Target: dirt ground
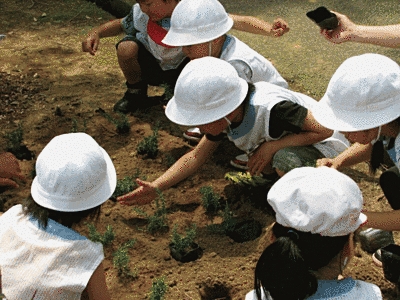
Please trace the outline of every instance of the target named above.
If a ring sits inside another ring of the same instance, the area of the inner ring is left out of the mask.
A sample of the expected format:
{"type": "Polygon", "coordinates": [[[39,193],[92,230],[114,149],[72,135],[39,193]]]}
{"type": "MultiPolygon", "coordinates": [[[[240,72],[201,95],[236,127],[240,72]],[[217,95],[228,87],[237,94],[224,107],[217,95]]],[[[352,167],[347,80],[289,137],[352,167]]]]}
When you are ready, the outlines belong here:
{"type": "MultiPolygon", "coordinates": [[[[128,116],[131,131],[127,134],[118,134],[114,125],[98,112],[100,108],[112,116],[112,106],[124,93],[124,79],[118,67],[113,45],[119,38],[110,38],[102,40],[99,53],[94,57],[81,52],[80,42],[89,29],[113,17],[82,0],[57,1],[51,0],[17,0],[0,2],[0,34],[7,34],[7,38],[0,43],[0,151],[6,150],[7,144],[5,134],[15,130],[21,125],[23,130],[23,142],[33,154],[33,159],[22,159],[20,164],[28,180],[17,189],[2,191],[0,201],[4,211],[16,204],[29,195],[35,158],[49,141],[57,135],[74,131],[84,131],[94,137],[113,159],[119,179],[135,174],[137,170],[150,181],[163,173],[172,159],[176,159],[193,147],[181,138],[182,128],[170,123],[165,116],[161,105],[128,116]],[[136,147],[149,134],[159,121],[159,153],[155,159],[147,159],[137,154],[136,147]]],[[[206,214],[201,202],[200,187],[210,186],[228,202],[230,208],[238,219],[255,219],[266,229],[274,220],[274,216],[264,200],[266,192],[252,193],[248,189],[236,186],[224,179],[224,174],[232,170],[228,161],[239,152],[227,141],[222,144],[217,154],[195,175],[164,193],[169,231],[152,235],[145,231],[146,221],[129,207],[124,207],[110,200],[104,204],[100,218],[96,226],[99,231],[104,232],[107,225],[112,225],[116,236],[112,245],[104,247],[107,284],[113,299],[147,299],[153,279],[164,276],[168,287],[165,299],[243,299],[246,293],[252,289],[255,263],[265,244],[265,229],[260,238],[242,243],[235,242],[226,235],[210,232],[207,225],[221,222],[219,215],[212,218],[206,214]],[[190,263],[181,263],[171,258],[168,247],[172,228],[177,223],[180,233],[193,222],[197,225],[197,242],[204,250],[202,258],[190,263]],[[112,261],[112,253],[123,243],[131,239],[136,239],[136,243],[129,251],[130,260],[129,267],[137,272],[137,279],[122,278],[114,267],[112,261]]],[[[396,299],[394,285],[384,279],[382,270],[373,264],[370,255],[358,247],[356,255],[345,271],[343,275],[375,283],[381,288],[385,299],[396,299]]],[[[390,210],[387,202],[381,192],[376,177],[369,176],[366,163],[344,170],[360,185],[365,198],[365,209],[373,211],[390,210]]],[[[149,214],[154,214],[155,205],[148,205],[141,208],[149,214]]],[[[303,92],[301,85],[294,80],[290,80],[293,89],[303,92]]],[[[85,225],[77,229],[85,235],[89,232],[85,225]]],[[[149,91],[158,94],[163,93],[160,88],[153,88],[149,91]]]]}

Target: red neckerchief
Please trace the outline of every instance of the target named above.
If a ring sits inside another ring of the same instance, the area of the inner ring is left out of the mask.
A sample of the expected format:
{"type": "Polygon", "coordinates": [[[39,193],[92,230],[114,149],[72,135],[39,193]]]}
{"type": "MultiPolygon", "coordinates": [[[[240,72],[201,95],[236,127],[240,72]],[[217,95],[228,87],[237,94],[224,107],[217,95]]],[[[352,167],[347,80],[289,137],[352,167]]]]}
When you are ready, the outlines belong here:
{"type": "Polygon", "coordinates": [[[148,36],[157,44],[167,48],[175,48],[174,46],[170,46],[163,43],[162,42],[168,31],[161,26],[156,23],[156,22],[149,20],[148,19],[147,30],[148,36]]]}

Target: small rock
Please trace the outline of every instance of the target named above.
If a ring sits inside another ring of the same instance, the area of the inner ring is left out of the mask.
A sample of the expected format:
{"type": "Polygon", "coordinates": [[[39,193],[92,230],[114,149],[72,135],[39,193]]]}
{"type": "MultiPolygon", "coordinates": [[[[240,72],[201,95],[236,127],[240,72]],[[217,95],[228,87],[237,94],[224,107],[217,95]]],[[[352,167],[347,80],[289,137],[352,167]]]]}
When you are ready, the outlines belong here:
{"type": "MultiPolygon", "coordinates": [[[[169,256],[164,256],[163,260],[164,258],[164,261],[170,261],[171,259],[171,257],[169,256]]],[[[171,272],[170,274],[172,274],[171,272]]]]}
{"type": "Polygon", "coordinates": [[[13,105],[17,105],[20,103],[18,101],[14,101],[9,104],[13,105]]]}
{"type": "Polygon", "coordinates": [[[177,281],[175,280],[174,280],[168,284],[170,286],[168,287],[173,287],[177,285],[177,281]]]}
{"type": "Polygon", "coordinates": [[[38,78],[39,77],[38,73],[35,73],[33,76],[33,78],[38,78]]]}
{"type": "Polygon", "coordinates": [[[211,252],[210,255],[213,259],[214,258],[217,256],[217,253],[213,252],[211,252]]]}
{"type": "Polygon", "coordinates": [[[231,275],[229,278],[230,281],[233,281],[234,279],[233,275],[232,277],[231,275]]]}

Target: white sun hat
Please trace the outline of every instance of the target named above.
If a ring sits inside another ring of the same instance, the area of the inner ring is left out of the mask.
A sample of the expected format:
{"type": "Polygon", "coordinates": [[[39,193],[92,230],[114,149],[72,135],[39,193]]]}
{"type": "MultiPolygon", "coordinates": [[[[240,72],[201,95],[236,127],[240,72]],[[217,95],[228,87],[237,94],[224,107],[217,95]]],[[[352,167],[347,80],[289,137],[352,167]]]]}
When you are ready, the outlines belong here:
{"type": "Polygon", "coordinates": [[[221,3],[216,0],[183,0],[178,3],[173,12],[171,18],[171,27],[162,42],[165,44],[172,46],[182,46],[193,45],[208,42],[217,38],[223,35],[229,31],[233,25],[233,21],[228,15],[221,3]]]}
{"type": "Polygon", "coordinates": [[[97,206],[105,202],[114,192],[116,185],[116,171],[111,159],[105,150],[90,136],[84,133],[71,133],[57,136],[50,141],[38,156],[36,163],[36,176],[33,181],[31,188],[31,194],[35,202],[44,207],[58,211],[70,212],[86,210],[97,206]]]}
{"type": "Polygon", "coordinates": [[[276,222],[286,227],[293,228],[300,231],[323,235],[324,236],[344,236],[353,232],[366,222],[367,218],[361,211],[363,206],[363,198],[360,190],[357,184],[348,176],[332,168],[324,167],[315,168],[311,167],[302,167],[291,170],[275,183],[270,190],[267,196],[268,201],[276,213],[276,222]]]}
{"type": "Polygon", "coordinates": [[[239,77],[234,67],[227,62],[217,58],[211,57],[204,57],[189,62],[184,68],[177,80],[174,92],[174,96],[168,103],[165,111],[166,115],[171,121],[180,125],[190,126],[208,124],[224,117],[236,109],[245,99],[248,89],[248,85],[246,81],[239,77]]]}
{"type": "Polygon", "coordinates": [[[349,58],[342,63],[331,78],[325,94],[323,97],[312,110],[313,115],[318,122],[324,126],[331,129],[348,132],[364,130],[378,127],[394,120],[400,116],[400,67],[396,62],[385,56],[378,54],[373,54],[369,53],[349,58]]]}

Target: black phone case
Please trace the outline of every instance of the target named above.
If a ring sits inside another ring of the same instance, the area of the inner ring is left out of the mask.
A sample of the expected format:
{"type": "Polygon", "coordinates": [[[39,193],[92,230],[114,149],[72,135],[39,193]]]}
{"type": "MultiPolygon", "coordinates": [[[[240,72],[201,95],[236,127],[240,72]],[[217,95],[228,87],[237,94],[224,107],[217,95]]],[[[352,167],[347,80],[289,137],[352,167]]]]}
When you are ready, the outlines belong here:
{"type": "Polygon", "coordinates": [[[307,17],[314,21],[321,29],[333,30],[334,29],[339,25],[338,20],[335,14],[331,12],[325,7],[321,6],[314,10],[306,13],[307,17]]]}

